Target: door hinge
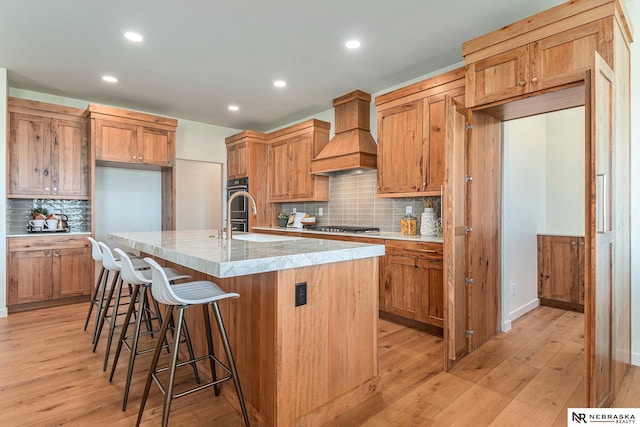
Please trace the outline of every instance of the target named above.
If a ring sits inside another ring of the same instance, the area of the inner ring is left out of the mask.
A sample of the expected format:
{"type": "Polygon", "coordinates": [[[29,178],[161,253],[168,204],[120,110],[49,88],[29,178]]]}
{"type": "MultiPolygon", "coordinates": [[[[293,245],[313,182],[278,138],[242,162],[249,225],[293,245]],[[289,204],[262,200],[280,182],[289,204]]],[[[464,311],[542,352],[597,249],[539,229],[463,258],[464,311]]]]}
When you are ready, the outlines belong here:
{"type": "Polygon", "coordinates": [[[465,177],[465,181],[467,182],[471,182],[473,181],[473,177],[468,175],[466,176],[465,177]]]}
{"type": "Polygon", "coordinates": [[[465,232],[468,233],[472,232],[473,230],[473,228],[471,227],[465,227],[465,232]]]}
{"type": "Polygon", "coordinates": [[[472,330],[466,330],[466,336],[469,337],[473,335],[474,335],[474,331],[472,330]]]}
{"type": "Polygon", "coordinates": [[[466,277],[468,278],[465,279],[465,284],[468,285],[475,283],[473,282],[475,281],[471,278],[466,277]]]}
{"type": "Polygon", "coordinates": [[[465,126],[466,130],[471,130],[473,129],[473,125],[472,124],[468,124],[468,122],[465,126]]]}

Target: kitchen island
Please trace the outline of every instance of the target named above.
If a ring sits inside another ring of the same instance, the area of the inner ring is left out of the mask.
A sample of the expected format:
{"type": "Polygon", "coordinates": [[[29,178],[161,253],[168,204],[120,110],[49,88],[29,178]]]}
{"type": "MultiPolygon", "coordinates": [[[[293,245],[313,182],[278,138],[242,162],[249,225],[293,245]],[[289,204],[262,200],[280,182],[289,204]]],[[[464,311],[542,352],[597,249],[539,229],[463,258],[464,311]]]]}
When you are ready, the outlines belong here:
{"type": "MultiPolygon", "coordinates": [[[[226,291],[240,293],[240,299],[224,302],[221,307],[238,368],[246,401],[254,425],[287,426],[298,424],[315,425],[327,422],[378,391],[378,359],[377,340],[378,300],[378,257],[384,255],[384,246],[307,238],[237,233],[232,240],[219,239],[217,230],[110,233],[108,238],[118,244],[138,250],[163,264],[192,275],[194,280],[213,280],[226,291]],[[306,304],[296,306],[296,283],[306,287],[306,304]]],[[[203,351],[206,345],[200,310],[188,310],[187,317],[197,350],[203,351]]],[[[222,392],[232,405],[237,406],[234,389],[225,385],[222,392]]]]}

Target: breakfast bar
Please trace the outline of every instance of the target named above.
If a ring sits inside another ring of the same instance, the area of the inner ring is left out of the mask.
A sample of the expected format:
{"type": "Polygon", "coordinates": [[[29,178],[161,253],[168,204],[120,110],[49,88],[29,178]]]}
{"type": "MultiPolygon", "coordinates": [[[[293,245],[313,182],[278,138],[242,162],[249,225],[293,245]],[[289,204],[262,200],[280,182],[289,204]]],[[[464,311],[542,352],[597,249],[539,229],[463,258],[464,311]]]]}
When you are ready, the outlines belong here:
{"type": "MultiPolygon", "coordinates": [[[[238,368],[247,405],[254,425],[285,426],[300,424],[317,425],[328,421],[379,391],[377,336],[378,304],[378,257],[384,255],[384,245],[258,234],[238,233],[230,240],[219,238],[219,230],[195,230],[119,233],[108,234],[109,239],[120,245],[137,250],[165,265],[191,275],[196,280],[213,280],[226,291],[240,293],[240,298],[220,305],[238,368]]],[[[186,312],[196,351],[205,349],[204,329],[195,313],[186,312]]],[[[222,387],[222,393],[232,405],[238,405],[233,387],[222,387]]]]}

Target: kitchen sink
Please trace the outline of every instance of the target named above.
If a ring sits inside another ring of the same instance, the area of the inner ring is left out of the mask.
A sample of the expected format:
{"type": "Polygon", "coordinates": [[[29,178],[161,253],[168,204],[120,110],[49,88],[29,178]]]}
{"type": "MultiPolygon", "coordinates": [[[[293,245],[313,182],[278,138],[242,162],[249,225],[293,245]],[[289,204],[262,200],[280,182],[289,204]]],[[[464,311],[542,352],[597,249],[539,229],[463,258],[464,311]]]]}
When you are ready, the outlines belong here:
{"type": "Polygon", "coordinates": [[[300,240],[300,237],[291,236],[273,235],[257,233],[247,233],[245,234],[233,234],[232,239],[235,240],[239,240],[264,243],[277,242],[296,240],[300,240]]]}

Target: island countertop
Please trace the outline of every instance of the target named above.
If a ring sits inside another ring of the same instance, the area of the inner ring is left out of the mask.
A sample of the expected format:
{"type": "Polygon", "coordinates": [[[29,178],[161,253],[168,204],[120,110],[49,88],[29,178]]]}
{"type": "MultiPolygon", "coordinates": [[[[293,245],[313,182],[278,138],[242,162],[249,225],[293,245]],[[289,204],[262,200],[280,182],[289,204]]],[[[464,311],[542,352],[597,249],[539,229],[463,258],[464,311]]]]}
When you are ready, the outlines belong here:
{"type": "Polygon", "coordinates": [[[239,240],[252,238],[253,233],[236,233],[233,240],[218,239],[218,229],[205,230],[134,232],[108,233],[108,238],[114,242],[167,260],[219,278],[233,277],[352,260],[381,256],[385,254],[384,245],[380,245],[309,238],[272,236],[272,239],[256,237],[267,241],[239,240]]]}

